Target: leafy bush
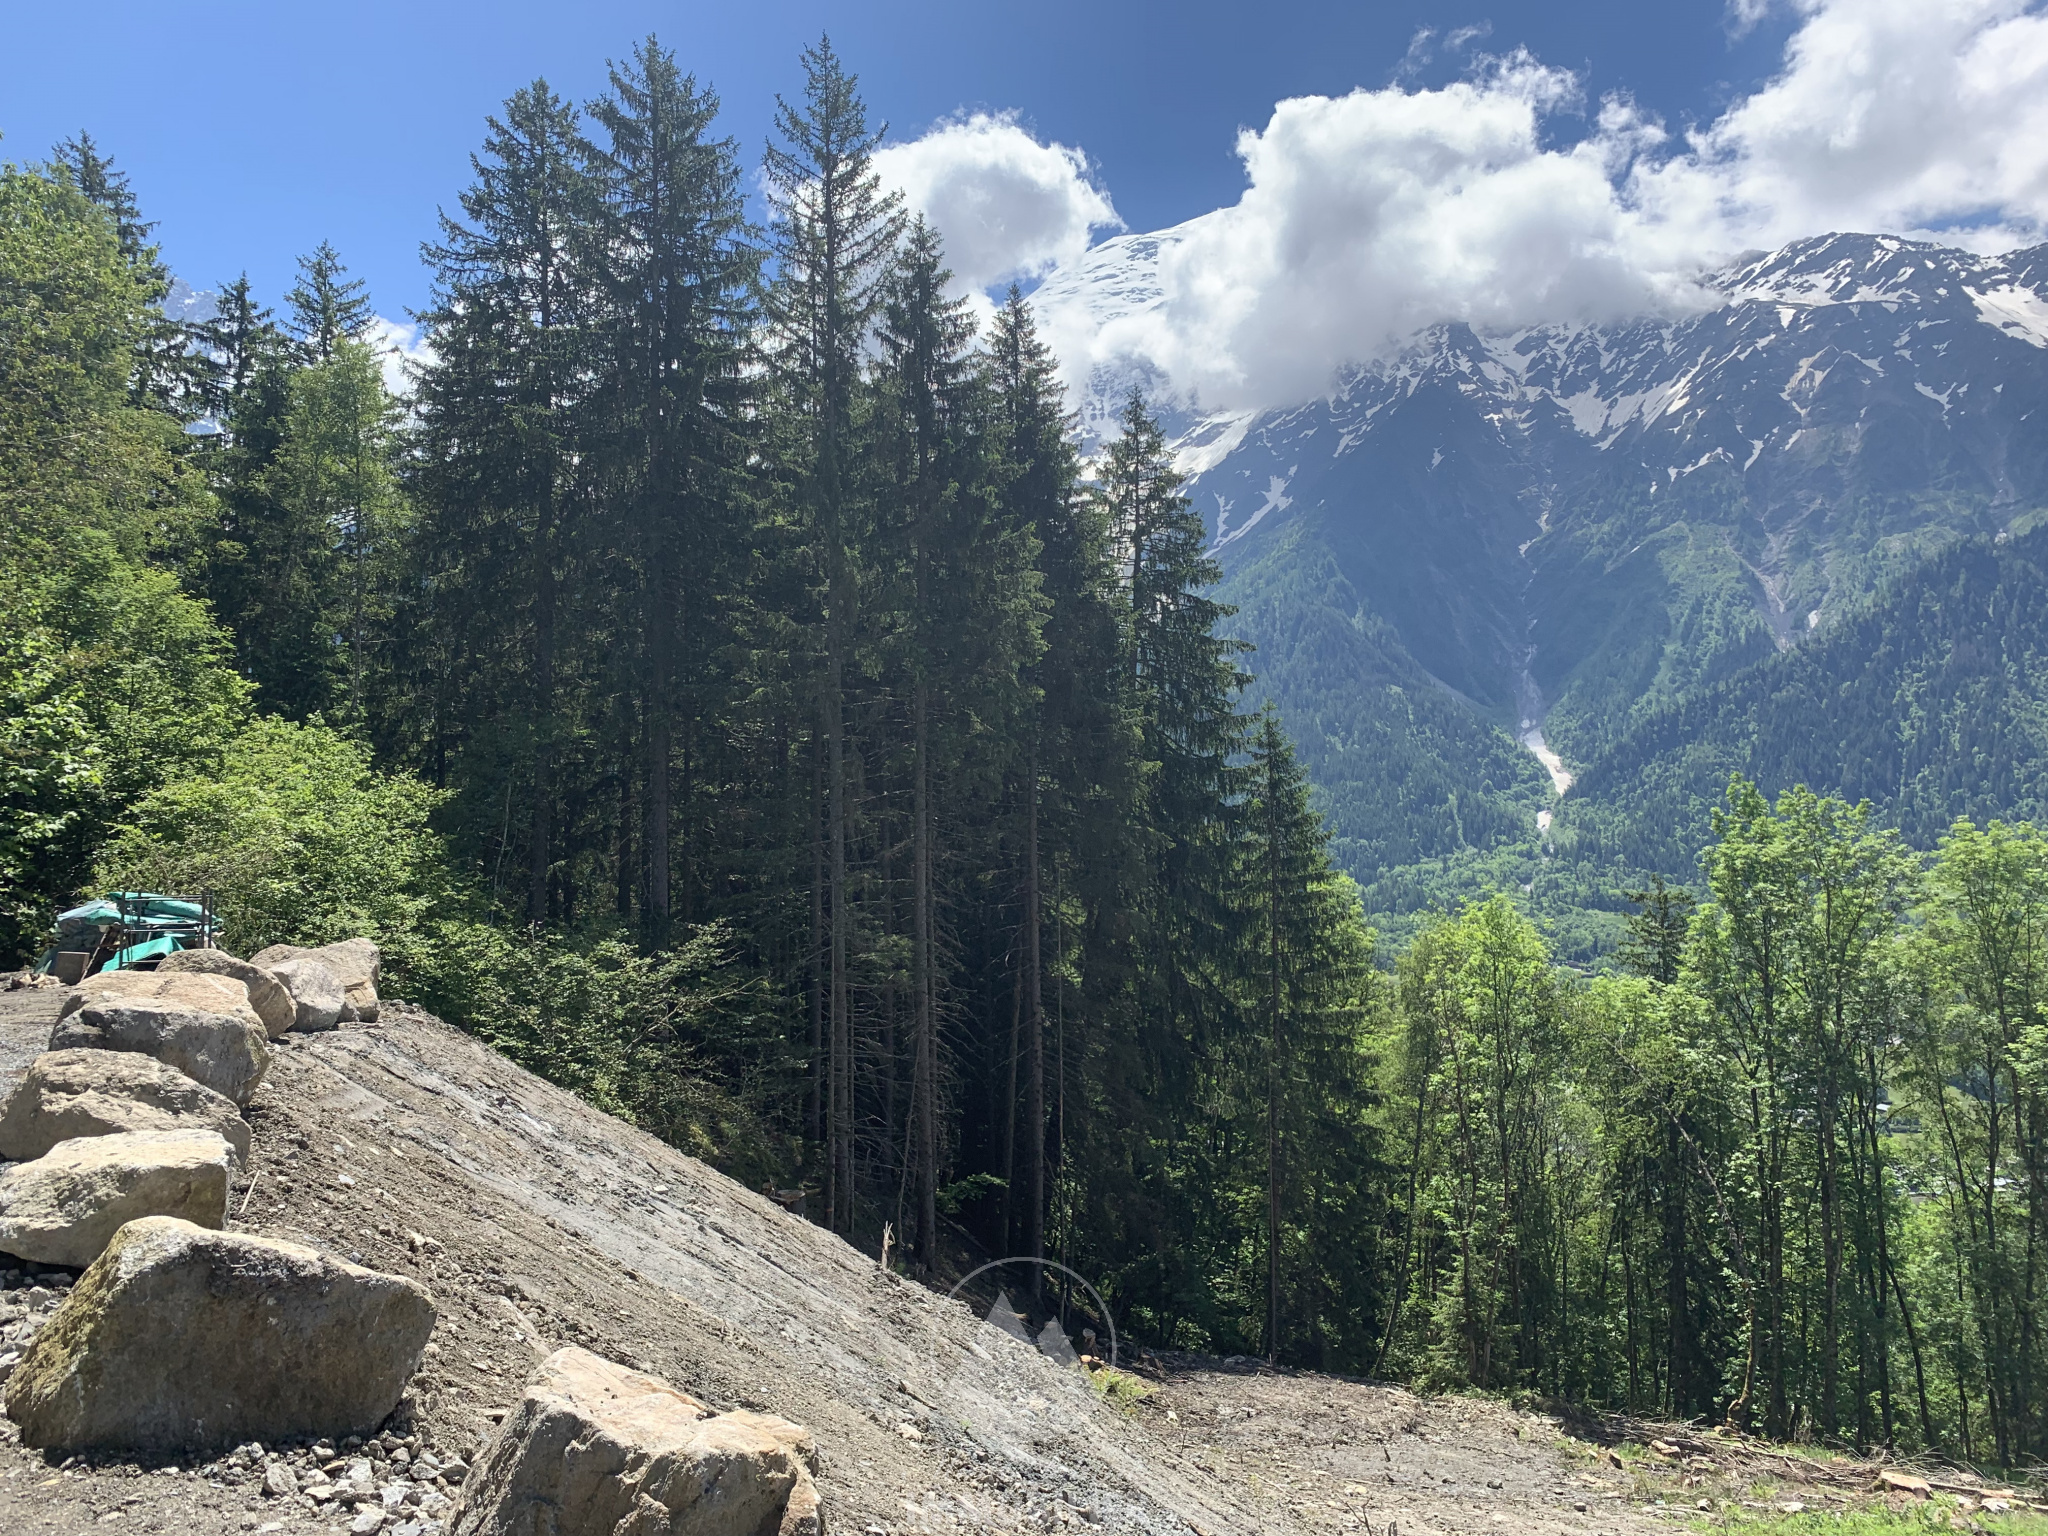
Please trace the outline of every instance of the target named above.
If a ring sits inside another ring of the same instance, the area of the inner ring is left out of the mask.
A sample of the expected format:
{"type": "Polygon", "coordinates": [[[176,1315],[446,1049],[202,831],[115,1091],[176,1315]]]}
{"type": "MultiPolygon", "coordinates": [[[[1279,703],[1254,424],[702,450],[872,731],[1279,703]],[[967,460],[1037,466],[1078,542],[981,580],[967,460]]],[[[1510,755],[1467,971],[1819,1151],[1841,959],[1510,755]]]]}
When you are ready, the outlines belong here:
{"type": "Polygon", "coordinates": [[[367,749],[315,721],[305,725],[265,717],[252,723],[226,747],[217,770],[168,784],[145,795],[116,829],[100,856],[97,874],[102,887],[210,893],[224,921],[223,944],[245,955],[278,941],[317,944],[364,934],[406,956],[417,951],[424,920],[449,902],[443,845],[427,824],[440,793],[406,774],[382,774],[372,766],[367,749]]]}
{"type": "Polygon", "coordinates": [[[442,793],[409,776],[377,771],[366,748],[323,725],[263,718],[230,742],[216,771],[180,780],[146,795],[114,833],[97,866],[102,886],[213,894],[227,948],[245,955],[276,942],[315,944],[366,934],[386,951],[386,991],[418,1000],[530,1070],[753,1183],[771,1181],[793,1164],[792,1141],[762,1119],[762,1105],[788,1097],[785,1033],[757,980],[731,962],[723,929],[702,930],[673,950],[646,955],[612,936],[581,940],[493,927],[452,883],[442,842],[428,824],[442,793]]]}

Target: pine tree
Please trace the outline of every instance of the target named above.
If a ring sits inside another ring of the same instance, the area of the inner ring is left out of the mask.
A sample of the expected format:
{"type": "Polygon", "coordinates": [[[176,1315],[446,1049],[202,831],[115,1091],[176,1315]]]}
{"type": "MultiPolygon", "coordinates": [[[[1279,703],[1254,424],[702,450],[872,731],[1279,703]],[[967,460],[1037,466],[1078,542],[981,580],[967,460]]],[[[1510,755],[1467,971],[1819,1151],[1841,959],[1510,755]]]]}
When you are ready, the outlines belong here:
{"type": "Polygon", "coordinates": [[[327,363],[291,369],[278,360],[261,363],[231,420],[238,455],[229,468],[243,480],[232,487],[230,548],[217,548],[225,611],[236,630],[239,658],[267,707],[300,720],[319,713],[357,730],[366,729],[382,677],[385,625],[404,548],[409,509],[398,482],[400,408],[385,388],[379,359],[368,344],[342,339],[327,363]]]}
{"type": "Polygon", "coordinates": [[[899,634],[909,733],[910,974],[912,1039],[911,1103],[915,1221],[906,1233],[927,1269],[938,1261],[937,1193],[941,1161],[941,1021],[954,1001],[944,935],[949,912],[966,906],[966,883],[956,871],[987,864],[969,850],[991,846],[985,835],[1017,766],[1017,743],[1029,705],[1024,673],[1038,657],[1042,611],[1031,531],[1000,504],[982,360],[971,352],[974,328],[963,301],[953,297],[936,234],[919,218],[885,287],[885,310],[879,336],[877,448],[885,461],[900,550],[891,605],[903,608],[899,634]]]}
{"type": "Polygon", "coordinates": [[[1209,1294],[1199,1254],[1166,1238],[1194,1221],[1187,1202],[1208,1198],[1195,1182],[1177,1178],[1199,1119],[1196,1107],[1207,1059],[1239,1022],[1239,990],[1229,966],[1241,943],[1232,882],[1241,778],[1232,761],[1244,743],[1244,720],[1234,705],[1245,680],[1234,659],[1242,647],[1216,632],[1229,610],[1204,594],[1219,576],[1157,423],[1135,393],[1121,413],[1122,435],[1106,446],[1091,497],[1106,538],[1115,623],[1113,700],[1128,737],[1117,746],[1129,767],[1113,766],[1107,786],[1121,792],[1122,826],[1088,875],[1088,1033],[1075,1071],[1087,1093],[1084,1125],[1069,1107],[1061,1157],[1083,1163],[1068,1177],[1062,1223],[1084,1224],[1098,1256],[1142,1253],[1142,1275],[1132,1279],[1154,1306],[1209,1294]]]}
{"type": "Polygon", "coordinates": [[[55,147],[51,169],[56,180],[75,189],[111,220],[122,257],[134,272],[149,305],[133,356],[131,396],[137,405],[183,418],[203,408],[198,402],[204,391],[204,360],[194,353],[188,328],[164,315],[158,307],[171,291],[171,276],[158,247],[150,238],[157,224],[143,219],[127,174],[101,153],[88,132],[55,147]]]}
{"type": "Polygon", "coordinates": [[[1115,845],[1100,822],[1103,788],[1114,784],[1116,702],[1115,623],[1102,521],[1094,504],[1078,495],[1079,469],[1055,361],[1037,334],[1030,310],[1014,284],[997,316],[990,362],[1004,517],[1032,531],[1046,607],[1040,659],[1024,674],[1031,689],[1021,796],[1024,809],[1017,1018],[1005,1056],[1013,1076],[1020,1064],[1024,1081],[1021,1108],[1014,1083],[1005,1089],[1003,1246],[1019,1240],[1029,1257],[1044,1259],[1049,1177],[1045,913],[1049,905],[1044,848],[1097,849],[1115,845]],[[1014,1215],[1020,1200],[1016,1127],[1022,1117],[1022,1232],[1015,1232],[1014,1215]]]}
{"type": "Polygon", "coordinates": [[[204,415],[222,424],[250,385],[261,359],[278,351],[284,340],[271,311],[256,301],[246,272],[220,287],[211,315],[191,326],[190,337],[205,365],[201,373],[196,402],[204,415]]]}
{"type": "MultiPolygon", "coordinates": [[[[479,710],[515,709],[529,739],[521,748],[527,807],[525,912],[530,925],[549,921],[556,839],[562,679],[593,616],[573,607],[583,552],[571,519],[581,503],[578,446],[590,435],[588,382],[600,299],[593,285],[599,202],[576,112],[541,80],[511,96],[472,163],[475,179],[460,198],[461,219],[443,218],[441,243],[429,250],[439,284],[429,320],[438,359],[422,381],[421,406],[436,488],[433,546],[446,552],[436,597],[446,655],[517,658],[509,675],[473,676],[467,702],[479,710]]],[[[498,775],[471,761],[463,775],[487,778],[495,801],[498,775]]]]}
{"type": "Polygon", "coordinates": [[[818,860],[821,967],[826,1091],[820,1135],[827,1145],[827,1224],[846,1232],[853,1224],[853,1052],[851,978],[853,927],[848,861],[853,791],[846,754],[847,679],[859,598],[853,547],[860,535],[856,432],[861,405],[861,354],[881,305],[881,283],[902,233],[900,198],[884,189],[872,163],[883,131],[870,128],[858,87],[826,39],[804,53],[806,91],[800,105],[779,99],[776,120],[781,143],[769,148],[765,168],[773,216],[772,245],[778,276],[767,297],[768,356],[785,430],[778,441],[824,587],[817,694],[818,734],[822,739],[823,846],[818,860]]]}
{"type": "MultiPolygon", "coordinates": [[[[1372,991],[1371,940],[1364,928],[1355,887],[1331,868],[1328,857],[1329,830],[1310,802],[1309,784],[1275,712],[1269,704],[1254,725],[1249,757],[1250,798],[1244,816],[1245,974],[1255,981],[1246,1000],[1247,1037],[1264,1058],[1253,1066],[1265,1110],[1264,1147],[1266,1298],[1264,1346],[1271,1362],[1287,1348],[1326,1343],[1325,1319],[1307,1296],[1297,1300],[1295,1327],[1289,1328],[1287,1253],[1290,1226],[1315,1260],[1327,1260],[1318,1208],[1351,1204],[1361,1183],[1377,1182],[1369,1138],[1369,1060],[1364,1051],[1364,1015],[1372,991]]],[[[1299,1263],[1296,1290],[1311,1288],[1324,1263],[1299,1263]]],[[[1354,1226],[1348,1240],[1356,1244],[1364,1234],[1354,1226]]]]}
{"type": "Polygon", "coordinates": [[[346,269],[331,244],[323,241],[312,255],[299,258],[300,277],[286,297],[291,311],[290,329],[305,360],[317,364],[331,363],[343,341],[363,340],[374,325],[376,317],[362,279],[347,279],[346,269]]]}
{"type": "Polygon", "coordinates": [[[1637,974],[1668,986],[1677,980],[1690,917],[1696,899],[1684,889],[1668,886],[1662,875],[1653,875],[1650,888],[1626,892],[1627,898],[1638,909],[1627,918],[1628,937],[1618,953],[1622,963],[1637,974]]]}
{"type": "MultiPolygon", "coordinates": [[[[588,159],[601,199],[599,346],[612,379],[604,398],[607,467],[620,508],[627,511],[626,546],[637,553],[639,590],[637,705],[642,734],[643,925],[650,943],[665,943],[675,916],[672,888],[676,806],[684,809],[686,855],[697,839],[694,773],[712,742],[730,678],[715,662],[731,614],[718,600],[744,555],[746,426],[753,383],[743,366],[760,255],[747,222],[733,142],[710,137],[719,102],[650,37],[610,73],[611,92],[589,108],[608,138],[588,159]]],[[[695,878],[685,872],[683,921],[695,878]]]]}

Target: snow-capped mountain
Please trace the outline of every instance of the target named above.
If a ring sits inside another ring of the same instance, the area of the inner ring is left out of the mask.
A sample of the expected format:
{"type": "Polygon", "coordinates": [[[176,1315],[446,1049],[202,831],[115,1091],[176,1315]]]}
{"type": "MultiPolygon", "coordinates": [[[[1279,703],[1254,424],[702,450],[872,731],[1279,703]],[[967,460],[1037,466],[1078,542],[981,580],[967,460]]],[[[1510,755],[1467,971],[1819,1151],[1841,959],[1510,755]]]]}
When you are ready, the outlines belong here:
{"type": "MultiPolygon", "coordinates": [[[[1430,520],[1427,545],[1448,556],[1461,544],[1505,589],[1528,584],[1569,552],[1589,515],[1604,523],[1622,501],[1637,533],[1699,513],[1699,487],[1725,502],[1712,517],[1752,576],[1758,612],[1782,641],[1864,587],[1863,549],[1838,573],[1828,569],[1843,522],[1872,501],[1923,501],[1919,514],[1894,504],[1872,536],[1904,535],[1968,509],[1967,525],[2048,502],[2048,246],[1997,259],[1885,237],[1833,236],[1797,243],[1714,276],[1727,304],[1690,320],[1611,327],[1553,327],[1489,337],[1454,324],[1433,329],[1396,358],[1351,372],[1329,397],[1288,411],[1207,418],[1183,434],[1180,453],[1197,499],[1234,564],[1284,521],[1316,509],[1365,522],[1430,520]]],[[[1500,698],[1471,669],[1511,672],[1520,647],[1511,621],[1492,657],[1471,657],[1451,680],[1481,698],[1500,698]]],[[[1537,669],[1560,685],[1572,658],[1544,655],[1538,639],[1537,669]]]]}
{"type": "MultiPolygon", "coordinates": [[[[1963,535],[1995,534],[2048,502],[2048,245],[1995,258],[1886,236],[1830,235],[1745,258],[1706,280],[1723,303],[1687,318],[1482,334],[1458,323],[1433,327],[1392,357],[1349,370],[1327,396],[1290,409],[1180,419],[1177,450],[1258,653],[1251,661],[1325,778],[1372,771],[1355,761],[1356,713],[1403,666],[1516,735],[1543,727],[1568,764],[1589,762],[1644,712],[1788,646],[1871,593],[1883,577],[1963,535]],[[1307,607],[1321,614],[1315,645],[1302,649],[1307,607]],[[1345,627],[1371,643],[1342,660],[1345,627]],[[1367,673],[1346,690],[1345,666],[1367,673]]],[[[1106,242],[1053,298],[1091,304],[1111,325],[1158,302],[1157,251],[1173,234],[1106,242]]]]}

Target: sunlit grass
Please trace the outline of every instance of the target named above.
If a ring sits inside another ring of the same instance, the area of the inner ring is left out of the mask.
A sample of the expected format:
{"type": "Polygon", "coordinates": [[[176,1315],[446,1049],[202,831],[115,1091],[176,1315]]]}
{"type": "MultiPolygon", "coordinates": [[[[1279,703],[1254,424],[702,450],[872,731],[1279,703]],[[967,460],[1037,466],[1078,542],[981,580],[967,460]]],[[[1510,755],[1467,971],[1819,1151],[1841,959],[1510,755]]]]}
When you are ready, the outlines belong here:
{"type": "Polygon", "coordinates": [[[1699,1513],[1689,1523],[1697,1531],[1742,1531],[1764,1536],[1920,1536],[1934,1532],[1978,1531],[1993,1536],[2048,1536],[2048,1517],[2023,1510],[1991,1512],[1976,1508],[1965,1512],[1959,1500],[1938,1496],[1923,1503],[1900,1508],[1869,1507],[1845,1510],[1810,1510],[1798,1513],[1730,1507],[1711,1514],[1699,1513]]]}

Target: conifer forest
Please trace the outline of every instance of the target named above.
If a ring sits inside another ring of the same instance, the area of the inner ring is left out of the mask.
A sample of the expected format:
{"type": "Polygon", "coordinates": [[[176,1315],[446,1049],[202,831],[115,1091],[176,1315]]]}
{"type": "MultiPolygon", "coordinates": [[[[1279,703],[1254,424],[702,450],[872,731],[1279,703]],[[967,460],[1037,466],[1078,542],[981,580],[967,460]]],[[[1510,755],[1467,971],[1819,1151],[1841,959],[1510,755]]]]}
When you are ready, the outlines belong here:
{"type": "Polygon", "coordinates": [[[1913,844],[1880,807],[1730,778],[1704,844],[1627,894],[1622,947],[1566,966],[1516,884],[1425,903],[1390,942],[1333,856],[1322,803],[1241,639],[1155,401],[1131,392],[1106,437],[1084,443],[1028,298],[1014,290],[985,323],[954,292],[939,236],[885,189],[858,80],[826,43],[809,50],[765,156],[721,134],[718,96],[650,38],[583,104],[533,82],[489,120],[431,246],[427,359],[401,377],[341,253],[321,245],[284,295],[221,280],[203,320],[168,314],[171,279],[119,164],[85,133],[0,176],[0,946],[30,962],[60,905],[107,888],[211,891],[236,949],[374,933],[402,995],[826,1226],[940,1288],[983,1256],[1047,1256],[1095,1280],[1126,1339],[1454,1389],[1524,1393],[1861,1448],[1925,1449],[2006,1468],[2048,1457],[2048,833],[2025,821],[1963,820],[1913,844]]]}

